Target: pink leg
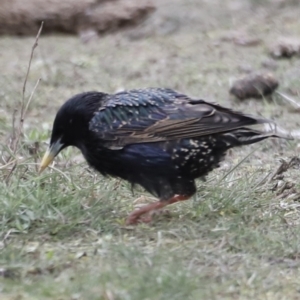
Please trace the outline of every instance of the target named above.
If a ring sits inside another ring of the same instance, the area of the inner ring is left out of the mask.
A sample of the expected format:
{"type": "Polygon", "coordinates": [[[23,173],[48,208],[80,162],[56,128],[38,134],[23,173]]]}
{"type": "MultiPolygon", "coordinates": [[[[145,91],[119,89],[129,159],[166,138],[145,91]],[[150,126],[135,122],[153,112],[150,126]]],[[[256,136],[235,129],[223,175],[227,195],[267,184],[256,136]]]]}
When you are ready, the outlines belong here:
{"type": "Polygon", "coordinates": [[[151,212],[153,212],[162,208],[166,206],[180,201],[184,201],[190,198],[190,196],[176,195],[169,199],[170,200],[159,201],[146,205],[141,208],[134,211],[129,215],[126,221],[126,225],[130,225],[140,223],[146,223],[151,222],[151,212]],[[141,217],[146,214],[148,214],[149,215],[145,217],[141,217]]]}

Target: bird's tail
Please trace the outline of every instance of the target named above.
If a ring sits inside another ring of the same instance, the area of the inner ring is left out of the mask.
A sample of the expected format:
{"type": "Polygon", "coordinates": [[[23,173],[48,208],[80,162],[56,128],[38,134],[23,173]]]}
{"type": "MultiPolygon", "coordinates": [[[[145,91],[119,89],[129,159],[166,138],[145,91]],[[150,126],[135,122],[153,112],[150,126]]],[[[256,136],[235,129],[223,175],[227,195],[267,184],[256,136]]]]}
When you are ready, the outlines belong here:
{"type": "Polygon", "coordinates": [[[259,142],[265,139],[270,138],[281,138],[290,140],[294,140],[294,136],[289,132],[279,127],[275,123],[269,122],[265,123],[263,129],[257,130],[251,128],[245,127],[223,134],[226,143],[232,147],[237,146],[247,145],[259,142]]]}

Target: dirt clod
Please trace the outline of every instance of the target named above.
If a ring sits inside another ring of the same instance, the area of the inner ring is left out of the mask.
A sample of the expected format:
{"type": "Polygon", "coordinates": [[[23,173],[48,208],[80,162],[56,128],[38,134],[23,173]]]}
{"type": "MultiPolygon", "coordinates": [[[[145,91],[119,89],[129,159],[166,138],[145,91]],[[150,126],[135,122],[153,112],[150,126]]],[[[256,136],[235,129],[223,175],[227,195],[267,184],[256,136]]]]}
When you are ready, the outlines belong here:
{"type": "Polygon", "coordinates": [[[270,73],[266,73],[264,74],[251,74],[244,77],[235,81],[232,85],[229,92],[236,97],[241,100],[251,98],[261,98],[268,95],[272,94],[279,84],[278,80],[270,73]]]}
{"type": "Polygon", "coordinates": [[[290,58],[295,55],[300,55],[300,40],[299,38],[285,37],[284,38],[280,38],[273,44],[269,47],[269,51],[271,56],[278,59],[279,58],[290,58]]]}

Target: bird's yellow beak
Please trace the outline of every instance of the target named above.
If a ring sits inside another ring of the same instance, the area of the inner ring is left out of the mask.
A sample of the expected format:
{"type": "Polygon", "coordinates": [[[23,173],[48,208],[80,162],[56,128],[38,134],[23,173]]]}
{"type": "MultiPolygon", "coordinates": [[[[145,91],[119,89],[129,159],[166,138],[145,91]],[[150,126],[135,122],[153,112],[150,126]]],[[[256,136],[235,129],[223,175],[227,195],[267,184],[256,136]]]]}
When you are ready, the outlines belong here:
{"type": "Polygon", "coordinates": [[[49,147],[49,148],[44,155],[39,168],[39,174],[54,160],[55,156],[59,153],[62,148],[63,144],[60,143],[60,141],[57,141],[49,147]]]}
{"type": "Polygon", "coordinates": [[[49,148],[44,155],[39,168],[39,173],[40,173],[53,161],[55,156],[51,152],[49,148]]]}

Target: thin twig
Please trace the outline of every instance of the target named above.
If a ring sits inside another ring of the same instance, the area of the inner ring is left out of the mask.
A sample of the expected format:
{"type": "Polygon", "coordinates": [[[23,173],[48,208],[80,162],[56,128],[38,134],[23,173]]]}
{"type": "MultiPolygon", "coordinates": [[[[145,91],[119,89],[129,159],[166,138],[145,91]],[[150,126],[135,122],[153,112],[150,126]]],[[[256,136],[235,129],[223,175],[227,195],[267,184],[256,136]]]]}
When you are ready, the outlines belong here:
{"type": "Polygon", "coordinates": [[[13,112],[12,119],[12,133],[11,138],[9,142],[10,148],[13,148],[15,143],[16,137],[16,119],[17,109],[15,108],[13,112]]]}
{"type": "Polygon", "coordinates": [[[15,169],[16,169],[17,164],[16,162],[10,170],[8,174],[5,179],[5,183],[8,184],[10,178],[15,169]]]}
{"type": "Polygon", "coordinates": [[[284,99],[288,101],[293,104],[296,109],[300,109],[300,103],[299,103],[295,100],[291,98],[291,97],[280,92],[276,91],[276,93],[282,97],[284,99]]]}
{"type": "Polygon", "coordinates": [[[25,118],[27,111],[32,99],[36,89],[39,84],[41,80],[41,78],[39,78],[36,83],[27,102],[26,106],[23,112],[23,117],[25,118]]]}
{"type": "Polygon", "coordinates": [[[42,31],[44,22],[41,22],[41,25],[38,32],[33,45],[32,48],[29,62],[25,78],[22,91],[22,101],[21,112],[21,116],[23,115],[24,109],[25,99],[25,95],[27,83],[28,78],[31,67],[31,65],[35,48],[38,46],[38,41],[42,31]]]}
{"type": "Polygon", "coordinates": [[[0,170],[5,169],[11,165],[15,163],[16,163],[16,159],[14,160],[12,160],[7,163],[4,165],[0,166],[0,170]]]}
{"type": "Polygon", "coordinates": [[[9,237],[10,236],[13,231],[14,233],[14,229],[9,229],[6,234],[5,233],[3,240],[2,238],[2,242],[6,247],[6,242],[9,237]]]}
{"type": "MultiPolygon", "coordinates": [[[[32,47],[30,57],[26,74],[23,86],[22,93],[22,98],[20,116],[19,124],[16,139],[13,150],[14,154],[16,154],[21,135],[22,135],[24,119],[26,110],[26,107],[27,109],[29,104],[28,102],[32,100],[31,99],[33,95],[33,92],[31,95],[27,103],[26,105],[25,102],[25,96],[27,83],[30,71],[35,48],[38,46],[38,41],[42,31],[44,22],[42,22],[32,47]]],[[[34,92],[39,82],[39,79],[33,91],[34,92]]]]}
{"type": "Polygon", "coordinates": [[[27,83],[30,71],[34,53],[35,50],[38,45],[38,41],[42,31],[44,22],[42,22],[33,44],[31,51],[30,57],[26,73],[22,90],[22,96],[20,110],[18,127],[16,129],[16,110],[14,111],[13,116],[13,125],[12,123],[13,129],[11,143],[10,150],[11,148],[11,155],[6,165],[11,163],[13,161],[12,167],[7,175],[5,179],[7,185],[12,174],[16,168],[18,163],[18,159],[16,158],[16,154],[18,150],[19,143],[23,132],[23,126],[24,120],[30,104],[32,100],[33,96],[40,81],[40,79],[38,79],[27,101],[25,98],[27,83]]]}
{"type": "Polygon", "coordinates": [[[300,161],[300,159],[296,156],[295,156],[291,158],[289,162],[288,162],[283,159],[281,159],[281,163],[279,167],[272,173],[267,183],[270,183],[273,179],[274,181],[275,177],[284,173],[296,165],[299,165],[300,161]]]}

